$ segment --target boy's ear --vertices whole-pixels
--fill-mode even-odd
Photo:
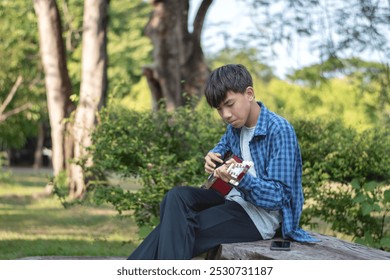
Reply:
[[[254,89],[251,87],[247,87],[246,92],[245,92],[248,96],[249,101],[251,101],[255,98]]]

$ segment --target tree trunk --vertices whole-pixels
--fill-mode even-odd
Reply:
[[[34,169],[38,169],[42,167],[42,162],[43,162],[42,158],[43,154],[44,138],[45,136],[44,125],[41,121],[38,125],[38,131],[37,142],[34,153],[34,160],[33,167]]]
[[[66,140],[65,132],[66,126],[64,122],[64,118],[68,117],[73,108],[69,98],[71,94],[71,84],[66,63],[66,57],[62,35],[62,27],[57,5],[55,0],[34,0],[34,7],[38,20],[39,37],[41,57],[45,75],[45,82],[49,117],[51,128],[52,150],[53,154],[52,158],[53,172],[55,177],[65,168],[67,159],[65,156],[67,153],[65,144]]]
[[[153,54],[154,64],[144,67],[144,73],[148,81],[154,103],[154,108],[158,107],[157,103],[163,100],[165,102],[167,110],[173,110],[179,106],[184,105],[193,98],[200,97],[203,92],[205,83],[209,72],[204,57],[200,42],[203,25],[206,14],[213,0],[203,0],[195,18],[193,25],[193,33],[188,32],[188,23],[189,0],[153,0],[154,10],[146,27],[146,34],[151,38],[154,48]]]
[[[105,99],[107,84],[106,65],[107,65],[106,42],[106,33],[108,18],[108,10],[109,0],[85,0],[84,5],[83,32],[83,37],[82,42],[83,46],[82,55],[82,75],[79,104],[76,110],[73,130],[74,140],[74,158],[77,163],[71,165],[70,190],[70,196],[74,198],[78,198],[84,195],[86,178],[83,172],[82,166],[89,166],[93,163],[91,157],[86,149],[92,144],[91,135],[96,123],[96,116]]]

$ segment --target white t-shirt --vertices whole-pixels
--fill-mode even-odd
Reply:
[[[270,239],[274,237],[276,231],[280,225],[281,221],[281,214],[277,211],[268,211],[260,207],[256,206],[242,198],[241,193],[237,189],[233,188],[226,196],[226,199],[239,203],[247,213],[255,225],[261,235],[263,239]],[[253,137],[255,127],[248,128],[244,126],[241,130],[240,139],[240,147],[243,160],[248,161],[253,161],[250,151],[249,143]],[[248,171],[250,175],[256,177],[256,171],[253,165]]]

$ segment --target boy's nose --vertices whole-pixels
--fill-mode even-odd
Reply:
[[[230,111],[228,110],[223,110],[222,114],[222,118],[227,121],[229,121],[229,120],[231,117],[232,116]]]

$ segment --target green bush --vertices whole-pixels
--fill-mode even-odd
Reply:
[[[95,190],[95,197],[99,201],[108,201],[114,205],[118,211],[133,210],[137,224],[141,226],[153,224],[159,214],[159,205],[164,194],[174,186],[183,185],[190,185],[195,186],[200,185],[206,180],[207,176],[204,171],[204,156],[219,140],[225,128],[224,124],[212,116],[212,110],[207,108],[196,110],[186,107],[180,108],[171,114],[163,110],[156,112],[136,112],[118,107],[101,111],[101,122],[98,126],[93,136],[94,146],[92,150],[95,165],[92,172],[103,176],[109,172],[114,172],[124,177],[139,177],[142,183],[142,189],[137,192],[129,192],[117,187],[108,187],[102,182],[91,182]]]
[[[359,133],[354,129],[350,127],[345,127],[340,120],[330,121],[320,120],[319,119],[312,121],[301,120],[293,122],[301,147],[305,175],[311,177],[321,174],[322,178],[315,178],[316,185],[320,179],[347,183],[351,182],[354,178],[363,179],[367,181],[372,180],[382,181],[390,179],[390,158],[386,156],[390,151],[390,145],[389,141],[390,137],[389,131],[381,128],[375,128]]]
[[[94,145],[92,149],[95,164],[91,172],[103,178],[110,171],[125,177],[137,177],[142,181],[142,188],[134,193],[118,187],[108,185],[104,180],[89,182],[95,198],[99,202],[108,202],[113,204],[119,212],[131,210],[139,227],[154,225],[158,222],[159,205],[164,194],[173,187],[179,185],[201,185],[207,176],[204,172],[203,157],[218,141],[225,129],[225,125],[207,108],[195,110],[185,106],[170,114],[163,110],[156,112],[135,112],[119,107],[112,107],[101,112],[101,121],[93,135]],[[386,225],[390,202],[390,157],[390,136],[388,130],[376,128],[359,133],[354,129],[345,127],[340,120],[297,120],[292,121],[301,146],[303,165],[303,181],[306,203],[302,218],[302,224],[311,224],[315,217],[331,224],[333,230],[353,236],[357,242],[388,250],[390,246],[388,234],[389,230]]]
[[[390,157],[390,136],[389,131],[381,128],[370,129],[360,133],[353,129],[345,127],[340,120],[328,121],[318,119],[313,121],[299,120],[293,122],[301,145],[303,164],[303,184],[307,206],[303,213],[302,221],[308,225],[313,217],[318,217],[332,225],[333,230],[353,236],[356,241],[363,244],[388,250],[390,249],[389,229],[386,225],[386,221],[390,207]]]

